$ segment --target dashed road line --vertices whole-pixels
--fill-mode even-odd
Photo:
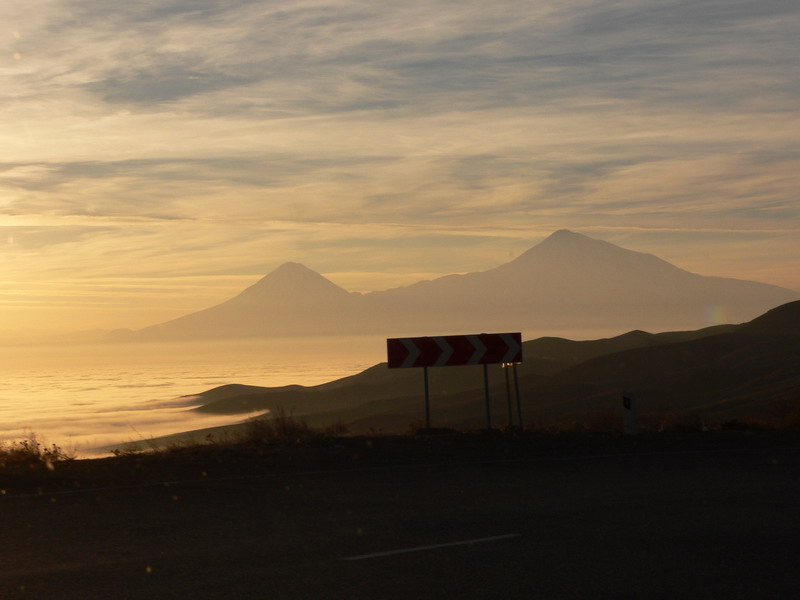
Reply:
[[[522,535],[518,533],[495,536],[448,543],[446,543],[400,549],[360,555],[343,558],[340,560],[355,561],[383,557],[402,554],[430,550],[435,549],[475,544],[502,540],[520,537]]]

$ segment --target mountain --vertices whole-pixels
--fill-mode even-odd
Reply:
[[[744,322],[775,306],[800,298],[799,293],[763,283],[697,275],[681,269],[654,256],[630,250],[562,229],[510,262],[486,271],[447,276],[388,290],[363,294],[347,292],[312,270],[297,263],[286,263],[226,303],[122,336],[131,339],[189,339],[283,335],[362,333],[385,335],[420,335],[501,330],[538,331],[560,329],[651,330],[692,329],[707,325],[712,312],[724,314],[730,322]]]
[[[287,262],[225,304],[238,308],[267,305],[274,309],[283,306],[306,308],[323,303],[333,305],[345,303],[354,295],[333,283],[321,275],[299,263]]]
[[[173,340],[258,337],[274,335],[308,335],[320,333],[320,314],[324,320],[324,333],[349,333],[349,324],[362,300],[361,294],[348,292],[314,271],[298,263],[288,262],[229,300],[213,307],[133,332],[127,331],[115,336],[120,340]]]
[[[410,311],[399,311],[400,318],[409,319],[411,310],[430,314],[431,307],[446,306],[448,311],[438,311],[433,321],[445,327],[456,327],[461,321],[472,320],[472,329],[485,330],[472,315],[490,312],[497,329],[521,329],[530,331],[559,328],[574,330],[597,328],[600,323],[606,329],[648,329],[652,330],[691,329],[707,325],[712,310],[725,314],[730,323],[746,321],[775,306],[800,298],[800,294],[775,286],[755,282],[697,275],[681,269],[652,255],[629,250],[567,230],[560,230],[510,262],[485,272],[454,275],[374,294],[389,306],[411,307]]]
[[[800,377],[800,300],[776,308],[747,323],[657,334],[634,331],[613,338],[585,341],[549,337],[523,342],[523,363],[517,366],[525,425],[544,427],[554,424],[621,429],[621,391],[635,390],[640,422],[650,428],[711,425],[738,419],[785,426],[800,426],[800,406],[797,401]],[[234,385],[222,386],[191,397],[198,411],[213,414],[241,414],[260,410],[285,411],[316,426],[344,422],[356,433],[378,430],[389,432],[405,431],[422,416],[422,378],[421,369],[389,369],[384,362],[355,375],[313,387],[289,386],[274,388]],[[482,369],[474,367],[450,367],[429,369],[432,425],[467,429],[484,427],[485,410]],[[490,366],[491,407],[497,424],[505,423],[507,412],[507,395],[502,368]]]
[[[276,410],[279,406],[295,408],[300,415],[327,413],[334,410],[355,409],[357,413],[362,412],[361,405],[378,401],[398,402],[407,397],[416,407],[421,390],[419,369],[389,369],[385,362],[352,376],[311,387],[293,385],[270,388],[232,384],[221,386],[196,395],[200,405],[196,411],[215,414],[236,414],[264,410]],[[562,338],[544,337],[522,343],[524,362],[518,367],[522,381],[539,383],[569,369],[599,357],[637,349],[704,338],[729,329],[723,326],[707,328],[697,331],[651,334],[637,330],[612,338],[584,341],[575,341]],[[461,393],[483,391],[482,370],[466,366],[430,369],[431,390],[446,397]]]
[[[779,336],[796,336],[800,330],[800,304],[796,301],[777,307],[741,326],[740,330],[745,332],[759,334],[773,334]]]
[[[653,412],[688,412],[713,418],[744,418],[768,422],[783,419],[791,413],[800,425],[800,406],[797,402],[797,391],[800,385],[800,300],[772,310],[757,319],[719,333],[665,344],[631,349],[599,356],[559,372],[538,388],[541,414],[577,413],[618,398],[622,389],[636,390],[639,401]]]

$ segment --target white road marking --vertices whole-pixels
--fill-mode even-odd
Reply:
[[[469,540],[416,547],[387,551],[349,557],[344,558],[341,560],[353,561],[394,555],[441,548],[465,545],[471,545],[479,543],[508,539],[522,536],[517,533]]]

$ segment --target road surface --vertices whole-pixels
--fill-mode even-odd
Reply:
[[[2,541],[0,599],[285,599],[500,598],[795,598],[800,588],[800,449],[790,448],[653,452],[324,471],[312,471],[217,478],[199,476],[182,483],[25,496],[8,494],[0,502]]]

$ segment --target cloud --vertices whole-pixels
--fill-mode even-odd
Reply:
[[[99,81],[87,83],[85,87],[88,91],[99,95],[104,102],[129,104],[152,104],[173,101],[184,97],[242,85],[250,81],[246,78],[208,70],[192,69],[182,66],[160,65],[143,70],[109,75]]]
[[[0,218],[8,261],[0,271],[10,281],[29,281],[72,273],[75,278],[206,276],[267,270],[285,260],[299,260],[327,272],[427,273],[490,267],[558,228],[607,232],[642,249],[669,249],[653,231],[718,231],[731,247],[714,255],[734,256],[749,231],[790,231],[798,216],[798,79],[791,76],[798,51],[798,4],[789,0],[669,0],[655,4],[643,0],[522,2],[518,0],[366,3],[347,0],[196,0],[147,0],[120,4],[99,0],[34,0],[0,7],[5,33],[0,39],[0,120]],[[765,255],[793,270],[786,258],[788,243],[783,237]],[[743,260],[751,273],[779,273]],[[687,234],[680,241],[697,245],[697,236]],[[797,276],[778,276],[784,284]]]
[[[109,6],[102,2],[63,2],[48,26],[59,44],[60,56],[52,49],[47,57],[57,64],[70,61],[73,81],[106,103],[127,105],[137,110],[164,110],[158,106],[188,100],[182,107],[203,115],[226,113],[259,119],[267,115],[309,115],[363,110],[424,112],[536,105],[553,102],[570,104],[586,97],[652,102],[688,99],[710,103],[711,82],[724,92],[732,83],[726,73],[747,71],[765,81],[763,66],[790,66],[791,57],[781,50],[780,34],[791,35],[790,19],[798,9],[790,2],[667,2],[651,8],[641,2],[528,4],[511,1],[487,4],[460,3],[457,10],[444,1],[428,3],[400,2],[381,7],[345,2],[233,2],[222,5],[190,2],[134,3],[135,8]],[[699,90],[686,87],[689,83],[704,84]]]
[[[16,226],[0,226],[0,239],[8,240],[8,247],[13,247],[14,252],[25,251],[38,251],[46,247],[77,243],[99,234],[106,234],[114,229],[108,227],[64,226],[55,228]]]

